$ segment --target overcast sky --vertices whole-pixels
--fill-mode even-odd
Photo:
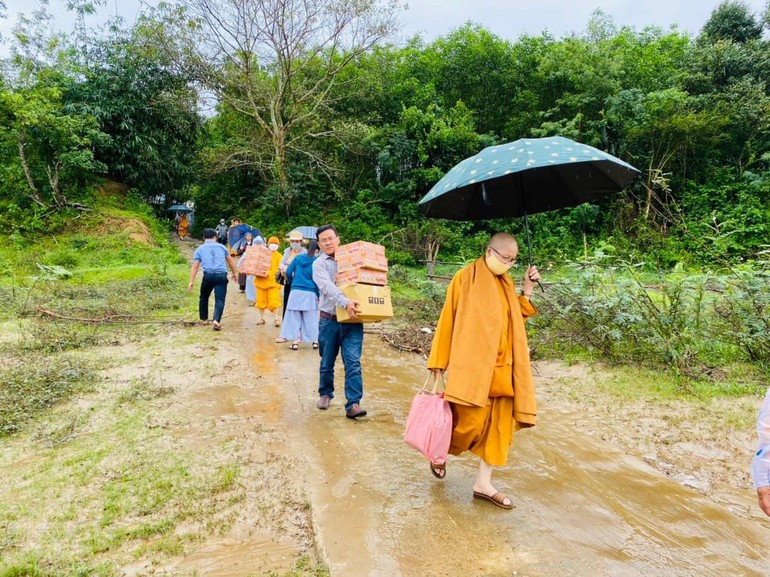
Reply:
[[[522,34],[536,35],[546,30],[558,38],[570,33],[583,31],[592,12],[598,7],[611,16],[617,25],[634,27],[640,29],[651,24],[665,28],[675,24],[682,30],[696,34],[721,0],[407,0],[408,8],[402,15],[401,37],[405,38],[419,32],[428,41],[445,34],[469,21],[478,23],[502,37],[513,40]],[[140,0],[107,0],[106,5],[100,9],[100,17],[91,18],[90,22],[95,23],[117,13],[124,17],[128,25],[133,23],[141,5]],[[0,34],[6,38],[19,11],[30,13],[38,4],[37,0],[6,0],[9,16],[0,22]],[[56,15],[57,24],[62,31],[71,31],[74,18],[64,8],[65,0],[50,0],[50,11]],[[755,13],[761,13],[768,0],[745,0]]]

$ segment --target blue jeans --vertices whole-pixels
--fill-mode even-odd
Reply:
[[[362,354],[363,336],[363,324],[357,323],[339,323],[333,319],[320,318],[319,323],[319,353],[321,357],[320,370],[319,396],[327,395],[334,398],[334,367],[337,356],[341,351],[345,372],[345,393],[346,401],[345,410],[347,411],[355,404],[360,402],[363,395],[363,384],[360,359]]]
[[[215,303],[213,321],[220,322],[224,310],[228,281],[228,277],[226,272],[222,273],[204,273],[200,289],[199,306],[199,316],[200,320],[208,320],[208,315],[209,309],[208,302],[213,289],[215,297]]]

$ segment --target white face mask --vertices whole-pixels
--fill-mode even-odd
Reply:
[[[511,268],[512,264],[507,264],[503,263],[493,254],[487,254],[485,257],[485,261],[487,266],[494,275],[501,275],[507,272]]]
[[[297,250],[301,247],[301,242],[290,242],[292,249]]]
[[[269,244],[268,247],[271,251],[275,251],[278,249],[278,245],[273,243],[271,244]]]

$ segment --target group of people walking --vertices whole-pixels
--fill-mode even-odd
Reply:
[[[519,295],[508,272],[519,252],[515,238],[505,233],[492,235],[484,255],[458,272],[451,281],[435,333],[427,366],[437,379],[447,376],[444,394],[452,412],[452,433],[449,453],[456,456],[468,450],[479,457],[479,468],[473,484],[473,497],[507,510],[514,507],[510,498],[496,489],[491,480],[493,467],[505,465],[515,431],[536,424],[536,404],[524,321],[538,312],[529,300],[541,276],[535,266],[527,266]],[[210,294],[215,293],[213,329],[220,331],[230,270],[241,291],[259,310],[258,325],[264,325],[266,312],[272,313],[275,326],[282,326],[276,343],[290,342],[290,348],[297,351],[300,342],[310,342],[320,355],[317,409],[328,410],[335,396],[334,373],[336,358],[341,354],[344,366],[345,416],[354,420],[367,414],[360,404],[364,392],[361,365],[363,323],[338,323],[336,307],[345,309],[355,319],[360,304],[347,298],[335,284],[337,268],[334,254],[341,241],[333,224],[317,228],[316,237],[304,248],[302,234],[289,235],[289,246],[281,254],[279,239],[273,235],[266,243],[272,254],[270,271],[266,278],[238,275],[237,266],[228,248],[217,241],[222,231],[209,228],[203,231],[204,242],[194,253],[188,289],[192,290],[199,269],[203,270],[199,301],[199,317],[208,323]],[[760,441],[752,466],[752,476],[762,510],[770,516],[770,389],[756,425]],[[438,479],[446,478],[446,463],[430,463],[430,472]],[[248,234],[241,256],[249,245],[264,243],[264,238]],[[283,324],[277,313],[282,304],[280,293],[283,285]]]
[[[209,227],[203,231],[204,243],[194,251],[188,287],[188,291],[192,290],[196,276],[202,267],[203,273],[199,298],[199,319],[208,324],[209,312],[209,301],[212,291],[215,296],[213,329],[219,332],[225,304],[229,269],[241,292],[259,311],[257,326],[266,325],[266,314],[272,314],[275,327],[281,326],[281,332],[275,343],[289,343],[292,350],[298,350],[300,342],[309,343],[321,355],[318,409],[327,410],[334,396],[334,367],[337,357],[341,353],[345,370],[345,413],[348,418],[357,419],[368,414],[359,404],[364,393],[360,360],[363,342],[363,325],[359,323],[338,323],[335,307],[345,308],[352,318],[356,318],[359,307],[357,302],[347,298],[335,284],[336,272],[335,250],[339,245],[339,237],[333,224],[317,228],[316,239],[309,240],[307,247],[303,246],[303,236],[298,233],[289,234],[289,246],[281,254],[279,238],[273,235],[266,241],[271,254],[271,266],[266,276],[244,275],[238,273],[236,263],[226,246],[218,242],[218,231]],[[248,247],[265,242],[262,236],[246,233],[244,242],[235,255],[242,258]],[[283,310],[283,319],[279,315],[279,309]],[[283,308],[281,297],[283,287]]]
[[[255,306],[259,312],[257,323],[258,327],[267,323],[266,315],[271,315],[274,326],[281,327],[281,332],[275,343],[289,343],[292,350],[298,350],[300,342],[311,343],[314,349],[318,349],[318,289],[312,278],[312,265],[318,253],[318,244],[316,240],[310,239],[307,246],[303,246],[304,240],[300,232],[292,232],[289,236],[289,246],[281,253],[279,239],[274,235],[267,240],[267,247],[271,252],[271,264],[265,276],[248,275],[240,272],[238,278],[240,293],[244,294],[247,301]],[[266,244],[262,236],[247,232],[244,241],[237,250],[237,254],[242,260],[249,246]]]
[[[457,455],[469,450],[480,458],[479,469],[473,485],[473,497],[505,509],[514,508],[511,499],[495,488],[491,479],[493,467],[505,465],[515,430],[534,426],[536,418],[536,407],[524,321],[537,312],[529,300],[541,276],[534,266],[527,267],[519,295],[507,272],[517,259],[518,245],[511,235],[499,233],[491,237],[484,255],[458,272],[450,284],[431,348],[428,368],[438,378],[446,372],[445,398],[450,403],[453,421],[450,454]],[[312,343],[319,350],[320,358],[317,409],[329,410],[335,396],[334,368],[337,357],[341,354],[344,366],[345,415],[351,419],[359,419],[368,413],[361,406],[363,383],[360,359],[363,345],[363,323],[339,323],[335,312],[340,307],[355,319],[360,304],[347,298],[335,283],[337,268],[335,254],[340,240],[334,225],[317,228],[316,239],[303,248],[301,236],[290,236],[290,246],[281,254],[277,237],[268,238],[267,245],[273,253],[270,275],[254,283],[253,301],[260,311],[258,324],[266,324],[265,312],[273,313],[275,326],[279,326],[280,288],[283,282],[285,302],[285,316],[278,342],[291,342],[291,348],[297,349],[300,341]],[[236,277],[235,264],[230,255],[216,250],[215,230],[209,228],[204,234],[206,241],[194,256],[193,273],[201,262],[204,270],[200,304],[201,319],[208,319],[206,286],[220,286],[208,280],[206,260],[209,253],[223,254],[216,281],[227,283],[227,266]],[[446,463],[430,462],[430,471],[438,480],[446,477]],[[223,301],[215,307],[215,330],[219,326]],[[241,289],[249,299],[249,279],[240,279]],[[249,238],[248,243],[260,242],[260,238]]]

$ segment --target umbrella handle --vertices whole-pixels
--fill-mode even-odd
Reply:
[[[524,214],[524,218],[526,237],[528,253],[528,266],[532,266],[533,262],[532,255],[532,246],[529,226],[528,223],[528,216],[526,212]],[[545,292],[543,286],[539,280],[536,281],[542,292]]]

